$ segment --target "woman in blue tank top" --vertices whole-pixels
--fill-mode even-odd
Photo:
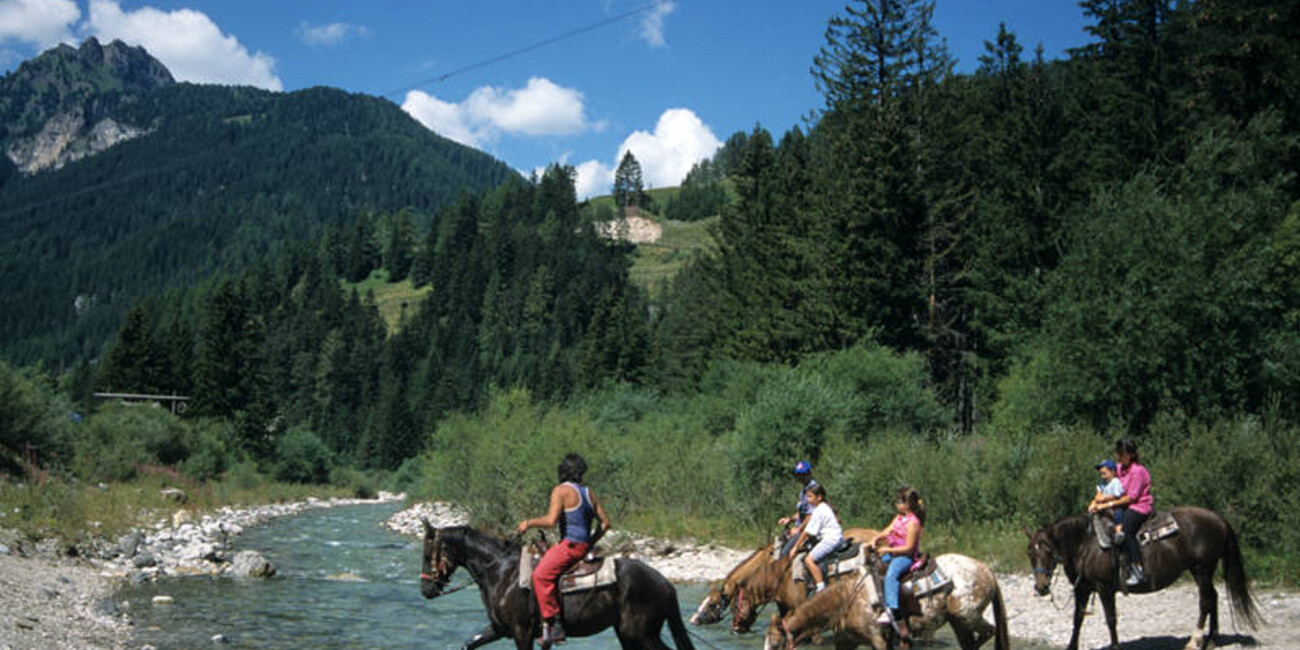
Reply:
[[[533,570],[533,584],[544,626],[541,645],[544,649],[564,642],[566,637],[559,619],[561,613],[558,583],[561,575],[585,556],[595,542],[609,530],[610,524],[603,507],[590,490],[581,483],[588,465],[579,454],[568,454],[558,466],[559,484],[552,489],[548,511],[543,517],[521,520],[516,531],[521,534],[530,528],[559,525],[561,540],[547,551]],[[594,534],[591,529],[592,518],[600,520],[601,526]]]

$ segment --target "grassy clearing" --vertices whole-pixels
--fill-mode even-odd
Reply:
[[[364,281],[357,283],[341,283],[345,294],[355,289],[362,297],[372,292],[379,311],[387,326],[390,333],[396,332],[404,316],[408,317],[414,313],[415,307],[433,291],[429,286],[415,288],[410,279],[395,283],[388,282],[388,272],[384,270],[376,270]]]
[[[709,225],[717,221],[717,216],[703,221],[688,222],[657,220],[664,233],[659,242],[637,245],[629,275],[633,283],[646,289],[652,299],[658,299],[666,285],[685,265],[712,246],[712,241],[708,232]]]

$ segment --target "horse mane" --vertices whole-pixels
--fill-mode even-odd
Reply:
[[[464,540],[468,544],[472,544],[479,547],[488,547],[493,554],[508,557],[517,555],[521,545],[515,542],[501,539],[468,525],[458,525],[440,529],[444,536],[454,539]]]
[[[1048,527],[1049,535],[1058,552],[1067,557],[1074,557],[1076,552],[1082,548],[1090,538],[1089,527],[1089,518],[1085,515],[1077,514],[1064,517],[1056,521]]]

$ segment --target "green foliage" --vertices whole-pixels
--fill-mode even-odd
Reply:
[[[307,428],[299,426],[291,428],[276,441],[275,458],[273,475],[276,480],[285,482],[321,484],[329,481],[332,464],[331,452],[315,433]]]
[[[926,385],[927,377],[924,359],[914,353],[898,354],[880,345],[863,344],[838,352],[817,354],[806,359],[800,366],[801,371],[819,374],[851,395],[849,431],[863,440],[870,430],[904,430],[915,433],[926,432],[941,428],[948,420],[946,411]]]
[[[220,478],[234,462],[232,447],[233,432],[227,423],[211,420],[198,420],[191,424],[192,440],[190,455],[181,463],[181,469],[184,474],[198,481],[212,481]]]
[[[70,420],[71,404],[37,373],[14,368],[0,360],[0,473],[21,474],[23,460],[34,461],[43,466],[53,460],[65,460],[71,451],[70,440],[74,427]]]
[[[150,403],[133,405],[112,406],[92,415],[76,428],[75,457],[72,464],[74,474],[88,481],[121,481],[135,478],[145,466],[176,466],[190,456],[192,443],[190,427],[164,409]]]

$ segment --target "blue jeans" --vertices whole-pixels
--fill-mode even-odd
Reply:
[[[914,559],[909,556],[895,556],[886,553],[881,559],[888,567],[884,583],[884,598],[886,606],[893,611],[899,608],[899,595],[901,578],[911,567]]]

